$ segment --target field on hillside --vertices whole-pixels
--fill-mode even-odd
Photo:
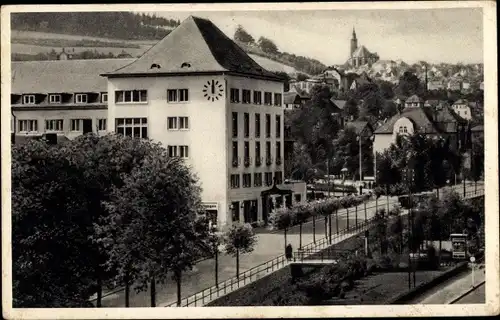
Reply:
[[[67,52],[74,53],[79,53],[85,51],[95,51],[106,54],[111,53],[116,56],[124,51],[134,57],[138,57],[156,43],[154,40],[129,40],[127,41],[114,39],[73,35],[28,31],[11,30],[11,38],[23,43],[11,43],[11,53],[35,55],[41,53],[47,53],[54,49],[57,53],[61,52],[64,47]],[[285,72],[289,74],[295,74],[298,72],[295,68],[270,59],[253,54],[248,55],[265,69],[272,71]],[[91,44],[91,41],[95,41],[97,45],[89,46],[72,46],[68,44],[80,44],[82,45]],[[53,44],[60,44],[57,46],[50,46],[51,42]],[[103,46],[108,42],[111,46]],[[130,46],[136,46],[139,48],[130,48]]]
[[[154,40],[120,40],[108,38],[96,37],[79,35],[63,34],[51,33],[45,32],[27,31],[15,30],[11,30],[11,38],[28,39],[54,39],[77,40],[87,40],[107,42],[125,42],[133,44],[142,45],[151,45],[157,42]]]

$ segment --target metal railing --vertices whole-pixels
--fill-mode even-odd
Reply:
[[[291,262],[283,254],[275,258],[252,268],[241,273],[239,277],[233,277],[218,284],[205,289],[198,292],[181,300],[180,307],[198,306],[202,306],[215,299],[219,298],[236,290],[265,276],[286,266]],[[308,253],[313,255],[344,239],[355,235],[363,231],[373,223],[374,218],[361,222],[348,228],[343,229],[337,234],[332,234],[330,242],[330,237],[326,237],[322,238],[317,241],[302,247],[302,259],[307,258]],[[166,307],[178,307],[177,302],[166,305]]]
[[[219,289],[213,289],[217,287],[216,285],[198,292],[181,300],[181,306],[189,306],[193,304],[196,306],[199,301],[211,300],[222,296],[229,292],[225,290],[227,287],[238,288],[251,282],[250,280],[254,279],[252,282],[256,280],[257,275],[261,274],[263,268],[268,272],[272,272],[276,271],[278,266],[284,267],[287,262],[284,253],[273,259],[258,265],[240,274],[240,278],[238,282],[235,277],[219,283]],[[360,228],[364,228],[369,224],[373,222],[373,217],[366,220],[364,220],[367,210],[387,208],[387,204],[392,205],[400,204],[397,199],[388,202],[383,195],[379,200],[378,205],[364,206],[358,206],[357,217],[361,222],[338,231],[338,233],[332,230],[332,242],[355,231]],[[330,246],[329,236],[321,238],[302,247],[305,251],[313,249],[320,250]],[[472,198],[484,195],[484,185],[478,185],[475,190],[466,191],[465,198]],[[121,287],[112,290],[103,294],[101,298],[123,291],[125,287]],[[356,218],[356,213],[353,206],[349,210],[349,218]],[[338,210],[337,214],[345,217],[348,210],[344,208]],[[459,192],[460,185],[451,187],[463,197],[463,192]],[[211,256],[199,259],[196,263],[214,258]],[[282,232],[282,230],[273,230],[269,233],[275,233]],[[304,225],[312,223],[312,219],[302,224]],[[333,211],[330,216],[333,220],[335,215]],[[93,298],[89,302],[95,302],[98,298]],[[316,217],[316,224],[321,218],[323,217]],[[167,306],[176,306],[175,302]],[[402,212],[403,216],[407,212]],[[292,227],[298,227],[297,224]]]

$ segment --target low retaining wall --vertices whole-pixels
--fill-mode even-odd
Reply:
[[[460,262],[457,266],[433,279],[414,288],[401,294],[399,294],[387,300],[385,304],[405,304],[418,296],[422,294],[431,288],[447,280],[463,271],[467,269],[468,263],[466,262]]]

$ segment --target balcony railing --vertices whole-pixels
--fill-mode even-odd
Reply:
[[[232,166],[234,167],[238,167],[240,163],[240,159],[239,157],[237,158],[233,158],[232,162]]]
[[[245,157],[244,161],[244,165],[245,167],[249,167],[251,162],[251,158],[249,157]]]
[[[263,161],[263,158],[261,157],[256,157],[255,163],[256,167],[260,167]]]
[[[266,165],[270,166],[273,162],[273,161],[272,157],[267,157],[266,160]]]
[[[282,163],[282,159],[283,158],[280,157],[276,158],[276,163],[277,165],[281,165]]]

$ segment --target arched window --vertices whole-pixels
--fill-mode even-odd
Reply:
[[[407,128],[405,125],[403,128],[403,132],[406,133],[407,133]]]

